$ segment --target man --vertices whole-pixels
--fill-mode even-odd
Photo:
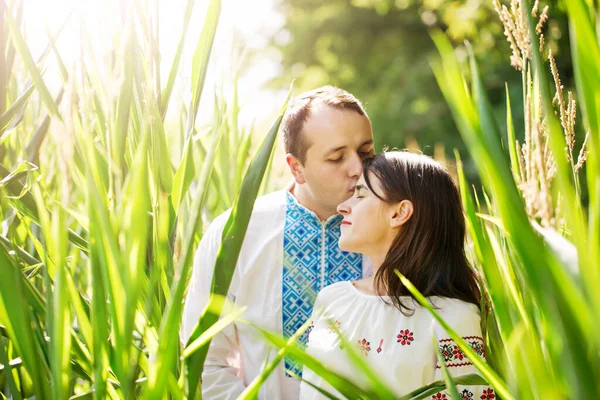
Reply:
[[[272,193],[256,200],[253,211],[228,294],[237,307],[246,307],[245,318],[273,332],[289,337],[310,318],[316,295],[322,288],[338,281],[356,280],[371,273],[371,263],[358,254],[343,252],[338,247],[341,217],[336,211],[337,205],[351,197],[362,170],[362,160],[373,155],[373,140],[371,123],[360,102],[345,90],[327,86],[299,95],[289,106],[281,126],[286,153],[286,161],[295,180],[288,189]],[[235,399],[253,379],[257,377],[265,360],[274,358],[276,352],[254,328],[244,324],[232,324],[213,338],[203,372],[203,397],[207,399]],[[215,219],[204,235],[195,256],[193,274],[185,304],[181,336],[186,342],[208,300],[216,256],[221,242],[222,231],[229,215],[228,211]],[[299,383],[286,370],[301,376],[301,367],[292,358],[287,358],[263,385],[259,397],[263,399],[292,399],[298,397]],[[306,332],[299,341],[306,344]]]

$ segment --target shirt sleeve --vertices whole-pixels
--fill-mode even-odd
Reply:
[[[241,376],[239,366],[240,351],[236,324],[232,323],[216,335],[212,339],[205,362],[202,377],[202,384],[203,398],[221,400],[235,399],[244,391],[245,385]],[[215,220],[205,233],[195,254],[192,275],[184,305],[180,338],[183,343],[187,343],[203,311],[208,303],[213,276],[216,257],[221,243],[222,225],[220,220]],[[227,296],[230,300],[235,301],[235,294],[230,290]]]
[[[485,343],[482,335],[480,315],[476,306],[456,301],[453,307],[449,307],[442,315],[444,319],[481,358],[485,361]],[[439,350],[451,376],[458,377],[463,375],[476,374],[481,375],[472,363],[460,349],[456,343],[445,330],[436,322],[434,330]],[[489,385],[457,385],[458,392],[463,400],[481,400],[496,399],[496,394]],[[434,380],[444,380],[443,373],[439,361],[436,356],[436,364],[434,376]],[[452,398],[446,389],[431,398],[438,400],[448,400]]]

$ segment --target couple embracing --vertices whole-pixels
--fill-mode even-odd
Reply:
[[[298,339],[309,354],[324,362],[329,368],[361,386],[367,384],[364,375],[353,367],[341,342],[339,332],[350,341],[384,382],[399,396],[443,378],[432,336],[452,376],[476,373],[475,367],[428,311],[412,298],[395,273],[399,270],[429,300],[445,320],[483,359],[484,350],[479,311],[480,290],[474,272],[465,255],[465,223],[458,190],[445,168],[427,156],[400,151],[375,155],[371,123],[361,103],[347,91],[328,86],[299,95],[289,106],[281,126],[287,163],[295,180],[288,188],[262,197],[256,201],[227,297],[238,307],[246,307],[245,318],[288,339],[310,319],[313,327]],[[203,399],[235,399],[260,372],[265,361],[273,358],[277,352],[251,326],[233,323],[212,339],[202,377]],[[204,235],[195,256],[193,273],[185,303],[181,336],[186,342],[208,300],[216,255],[220,246],[222,230],[228,217],[228,211],[215,219]],[[261,387],[259,399],[309,399],[326,398],[312,386],[293,377],[297,376],[317,387],[342,397],[313,371],[288,356]],[[463,399],[491,399],[496,396],[488,386],[457,386]],[[435,394],[434,399],[451,398],[446,392]]]

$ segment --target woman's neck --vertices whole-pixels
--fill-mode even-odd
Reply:
[[[377,273],[382,265],[385,259],[385,252],[382,256],[380,252],[379,254],[371,254],[367,255],[371,261],[373,266],[373,274],[368,277],[355,282],[355,287],[360,291],[367,294],[374,295],[381,295],[385,296],[389,294],[385,293],[380,293],[377,289],[374,278]]]
[[[384,253],[379,253],[375,254],[368,254],[368,256],[372,263],[373,267],[373,276],[376,275],[385,260],[386,254]]]

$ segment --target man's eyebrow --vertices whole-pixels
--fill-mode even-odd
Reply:
[[[362,143],[359,147],[359,148],[364,146],[367,145],[371,145],[375,142],[373,141],[375,140],[371,139],[369,140],[368,140]]]
[[[326,155],[328,155],[332,153],[334,153],[338,151],[346,149],[347,147],[345,144],[344,146],[340,146],[329,150],[327,151]]]
[[[342,146],[341,146],[334,148],[331,149],[326,152],[326,155],[337,152],[338,151],[346,149],[349,146],[344,145]],[[360,148],[366,145],[371,145],[375,142],[371,139],[362,143],[359,147]]]

